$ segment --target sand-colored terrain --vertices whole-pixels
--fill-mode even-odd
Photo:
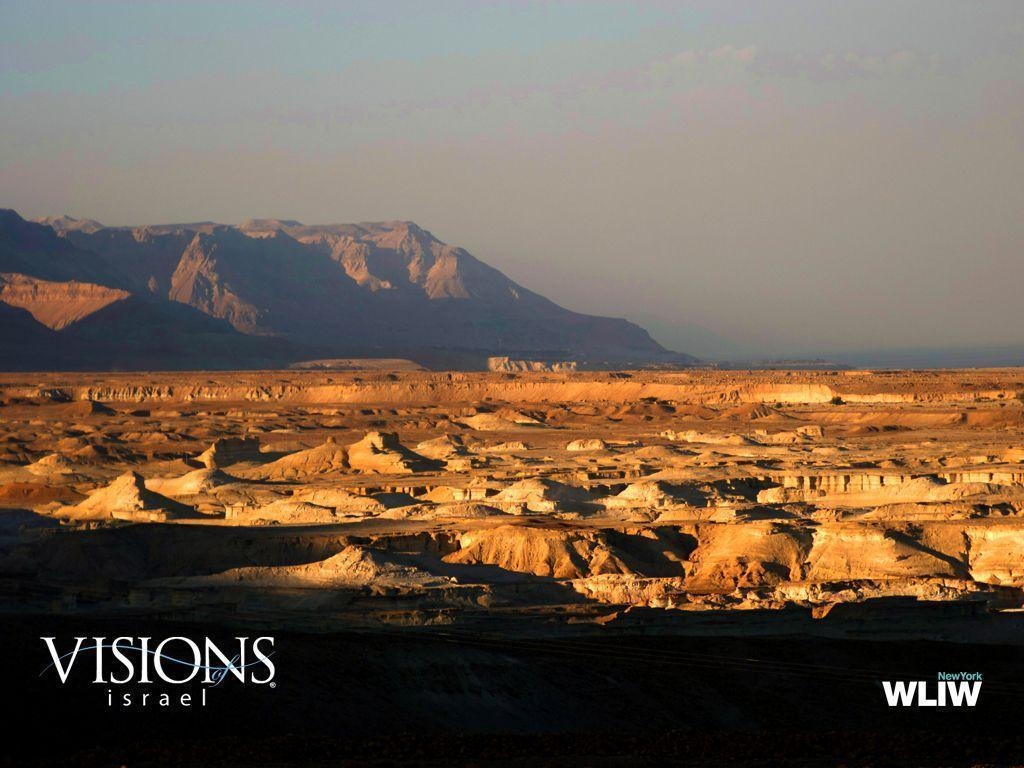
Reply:
[[[477,625],[521,620],[614,626],[753,615],[805,618],[826,623],[839,615],[868,617],[880,606],[942,605],[1010,616],[1024,604],[1024,370],[906,372],[452,373],[358,371],[155,374],[8,374],[0,377],[0,562],[5,605],[25,611],[89,612],[132,611],[155,617],[239,616],[298,627]]]

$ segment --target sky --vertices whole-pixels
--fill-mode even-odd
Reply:
[[[384,2],[0,2],[0,204],[29,217],[68,213],[114,225],[275,217],[312,223],[409,219],[497,267],[517,281],[574,310],[630,318],[671,348],[708,357],[801,357],[873,350],[1024,345],[1024,2],[926,0],[729,2]]]

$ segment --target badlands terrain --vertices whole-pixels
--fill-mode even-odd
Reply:
[[[1015,632],[1024,594],[1024,370],[929,372],[434,373],[406,370],[153,374],[6,374],[0,377],[0,563],[3,611],[25,615],[134,616],[155,620],[236,622],[306,631],[428,629],[537,633],[638,631],[685,633],[931,633],[947,639],[1002,640]]]

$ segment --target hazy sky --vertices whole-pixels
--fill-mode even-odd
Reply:
[[[977,1],[614,3],[443,2],[278,3],[0,2],[0,204],[32,217],[60,213],[118,224],[281,216],[311,223],[409,218],[570,308],[640,320],[669,346],[689,351],[789,355],[867,348],[1024,343],[1024,1]]]

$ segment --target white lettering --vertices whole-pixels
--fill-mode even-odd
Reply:
[[[113,684],[123,684],[131,682],[134,675],[134,664],[123,652],[119,646],[122,642],[130,647],[132,644],[132,638],[128,637],[119,637],[112,641],[111,648],[113,655],[125,666],[125,674],[123,678],[117,679],[112,672],[108,681]]]
[[[66,683],[74,662],[85,638],[83,637],[76,638],[76,644],[73,652],[71,652],[69,660],[66,667],[62,666],[60,657],[54,645],[55,637],[45,637],[41,638],[49,649],[53,663],[57,670],[60,679],[62,683]]]
[[[190,682],[198,673],[202,665],[202,656],[198,645],[189,638],[177,636],[168,638],[159,643],[155,650],[154,663],[154,668],[158,676],[165,682],[176,684],[182,684]],[[165,647],[173,641],[179,641],[187,645],[193,653],[191,662],[187,658],[180,659],[172,654],[167,654],[167,659],[173,659],[172,663],[178,667],[182,662],[187,666],[191,664],[191,668],[183,679],[176,679],[168,674],[164,667],[165,658],[164,653]]]
[[[949,682],[945,683],[949,690],[950,698],[953,706],[962,706],[965,701],[967,706],[972,707],[976,705],[982,684],[980,681],[971,683],[963,682],[957,683]]]
[[[910,706],[913,700],[914,693],[918,686],[918,681],[912,681],[908,683],[904,681],[898,681],[894,684],[889,681],[883,681],[883,686],[889,707],[901,706]]]
[[[273,647],[274,641],[274,637],[259,637],[253,642],[252,649],[256,658],[264,664],[267,670],[266,676],[261,679],[257,679],[254,674],[250,679],[252,683],[261,684],[268,683],[273,680],[276,673],[275,665],[270,659],[268,654],[265,654],[260,648],[261,642],[266,641]]]

